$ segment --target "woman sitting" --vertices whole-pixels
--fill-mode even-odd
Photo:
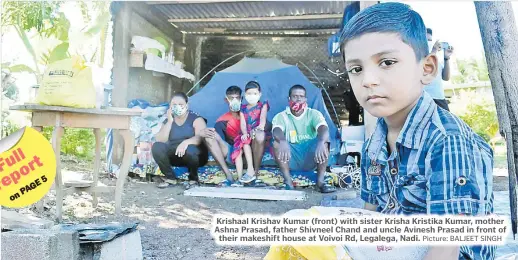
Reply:
[[[206,129],[206,123],[205,119],[188,109],[188,98],[185,94],[180,92],[173,95],[167,114],[167,120],[155,137],[156,141],[152,147],[152,154],[155,161],[164,175],[163,182],[158,185],[159,188],[164,188],[177,183],[177,177],[171,166],[187,167],[189,171],[189,185],[195,185],[198,181],[198,168],[205,165],[208,160],[208,150],[199,134],[201,130]]]

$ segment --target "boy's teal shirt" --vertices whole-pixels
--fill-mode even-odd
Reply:
[[[361,198],[368,203],[377,205],[377,211],[389,214],[434,214],[469,215],[474,216],[491,214],[493,210],[493,151],[489,145],[458,117],[437,106],[427,92],[423,92],[416,105],[409,114],[396,142],[396,150],[389,155],[386,140],[388,128],[383,118],[378,119],[374,133],[364,145],[362,153],[361,171],[362,179]],[[496,246],[462,246],[459,259],[494,259]]]

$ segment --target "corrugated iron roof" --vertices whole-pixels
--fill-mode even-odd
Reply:
[[[169,19],[203,19],[202,21],[174,22],[172,23],[182,31],[202,31],[206,28],[223,28],[229,30],[239,31],[254,30],[282,30],[286,29],[291,30],[332,29],[339,29],[341,22],[341,18],[339,18],[350,1],[240,1],[234,2],[194,3],[176,3],[150,4],[154,11],[158,12]],[[307,15],[336,15],[331,18],[291,20],[268,20],[269,17],[304,16]],[[266,19],[262,20],[240,21],[210,21],[207,19],[222,18],[248,18],[251,17],[262,17]]]
[[[341,19],[327,19],[325,20],[321,19],[319,20],[301,20],[279,21],[257,21],[235,22],[192,22],[180,24],[177,23],[179,29],[188,31],[203,28],[225,28],[231,30],[272,30],[285,29],[289,30],[296,29],[334,29],[340,26]]]

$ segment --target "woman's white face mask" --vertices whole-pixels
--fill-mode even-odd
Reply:
[[[187,111],[187,105],[183,106],[184,105],[173,105],[172,107],[172,111],[176,116],[180,116],[184,115]]]

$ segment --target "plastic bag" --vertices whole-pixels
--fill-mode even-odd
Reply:
[[[96,92],[92,78],[92,72],[91,68],[86,66],[83,60],[79,57],[71,57],[71,58],[58,61],[49,65],[43,77],[36,101],[41,104],[47,105],[62,106],[80,108],[96,108]]]

